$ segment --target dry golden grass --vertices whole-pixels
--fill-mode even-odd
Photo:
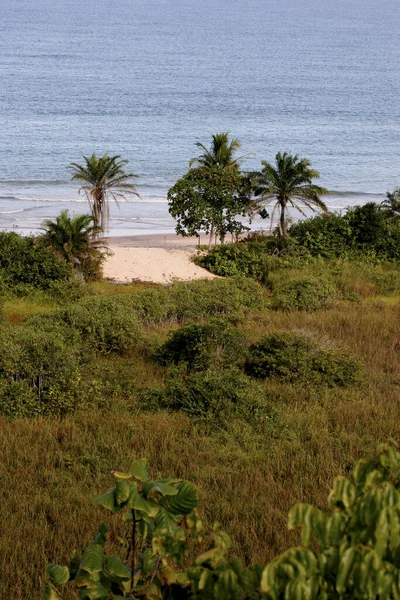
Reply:
[[[234,539],[233,551],[247,560],[264,562],[298,540],[286,528],[287,511],[296,502],[311,502],[323,508],[335,474],[348,472],[360,456],[373,453],[378,443],[391,437],[400,439],[400,305],[397,297],[371,297],[358,303],[341,302],[335,308],[314,313],[283,313],[271,311],[249,315],[239,323],[251,343],[272,330],[300,330],[329,339],[331,343],[349,348],[365,365],[364,381],[357,389],[308,389],[279,384],[265,384],[279,394],[268,422],[258,430],[239,420],[231,422],[223,432],[193,425],[183,414],[143,414],[127,393],[120,392],[102,409],[82,409],[61,423],[56,420],[29,421],[0,419],[0,472],[2,495],[0,506],[0,598],[31,599],[41,598],[44,569],[48,563],[61,561],[76,548],[81,549],[90,541],[102,521],[117,524],[118,518],[91,504],[91,499],[111,487],[110,469],[117,467],[125,468],[134,457],[149,457],[153,476],[179,476],[194,482],[199,490],[201,516],[209,523],[218,520]],[[142,351],[138,355],[123,359],[102,359],[92,366],[91,374],[113,386],[124,382],[135,386],[154,385],[161,382],[164,373],[155,367]],[[172,327],[152,327],[144,331],[151,343],[162,342]]]

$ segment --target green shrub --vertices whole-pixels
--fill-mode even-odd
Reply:
[[[158,363],[165,366],[171,364],[185,363],[188,371],[193,371],[206,369],[212,364],[236,363],[243,358],[245,349],[245,339],[243,333],[225,320],[212,319],[208,324],[190,324],[180,328],[171,333],[169,339],[156,351],[155,358]]]
[[[168,376],[164,388],[148,388],[142,391],[139,399],[144,407],[152,410],[167,409],[173,411],[182,411],[186,413],[195,421],[206,421],[219,426],[223,425],[228,419],[241,418],[250,421],[260,419],[266,414],[266,405],[261,393],[248,377],[236,370],[210,370],[187,374],[180,369],[171,372]]]
[[[322,384],[331,387],[352,385],[360,380],[361,364],[342,350],[326,349],[310,338],[300,334],[287,332],[285,333],[275,333],[264,338],[257,344],[251,346],[245,365],[245,372],[250,376],[261,379],[276,378],[285,382],[305,382],[311,384]]]
[[[400,260],[400,222],[398,218],[388,217],[388,213],[380,209],[378,204],[371,202],[361,206],[349,208],[343,216],[333,214],[321,216],[298,222],[290,228],[290,235],[300,246],[308,251],[311,255],[326,258],[346,257],[351,258],[360,258],[360,256],[373,256],[385,260]]]
[[[133,309],[142,323],[184,322],[208,318],[212,315],[230,315],[239,316],[249,309],[261,309],[265,304],[265,293],[261,285],[249,279],[239,277],[226,280],[213,280],[184,283],[175,283],[167,288],[157,287],[137,293],[133,296],[121,298],[121,302]]]
[[[195,318],[200,319],[218,315],[239,315],[250,309],[258,310],[265,306],[265,296],[263,288],[256,282],[241,276],[226,280],[213,280],[192,282],[188,284],[175,284],[170,291],[170,297],[176,311],[177,321],[186,321]]]
[[[25,323],[29,326],[39,328],[47,332],[54,327],[61,328],[66,336],[75,343],[80,340],[87,350],[102,354],[114,352],[123,353],[127,352],[135,347],[140,336],[137,317],[134,311],[120,297],[98,296],[90,296],[64,309],[60,309],[43,315],[36,315],[27,319]]]
[[[294,279],[278,287],[273,293],[273,304],[274,308],[286,311],[292,311],[299,310],[312,311],[331,306],[338,296],[336,288],[329,282],[323,279],[319,279],[307,277]]]
[[[74,278],[68,281],[55,281],[50,283],[48,289],[46,291],[49,296],[54,299],[62,302],[69,303],[76,302],[86,295],[94,295],[93,288],[81,279]]]
[[[47,289],[52,281],[65,281],[69,279],[72,273],[72,267],[66,263],[49,250],[38,246],[34,237],[23,237],[13,232],[5,233],[0,231],[0,269],[7,284],[11,286],[21,285],[28,285],[36,288]]]
[[[0,357],[0,413],[9,416],[24,416],[29,417],[52,414],[63,414],[72,410],[76,405],[80,379],[79,362],[79,357],[74,348],[67,344],[55,333],[34,331],[33,329],[12,326],[0,328],[0,346],[2,350]]]

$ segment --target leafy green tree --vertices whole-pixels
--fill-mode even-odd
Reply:
[[[262,160],[262,170],[251,174],[255,196],[261,199],[253,208],[253,214],[262,211],[267,204],[275,203],[272,214],[272,221],[276,210],[279,214],[279,232],[282,237],[287,237],[287,215],[289,206],[296,208],[300,213],[304,214],[301,204],[314,212],[319,209],[327,213],[327,207],[320,197],[329,193],[325,188],[315,185],[312,180],[320,178],[319,172],[311,168],[311,162],[305,158],[301,159],[296,155],[277,153],[275,165]]]
[[[227,233],[236,234],[249,229],[237,217],[246,215],[247,209],[250,199],[245,190],[244,183],[244,177],[236,170],[219,167],[211,168],[202,167],[189,170],[168,192],[169,213],[177,220],[176,230],[177,234],[185,236],[199,236],[202,231],[210,235],[209,245],[211,245],[213,237],[218,235],[220,240],[223,241]]]
[[[198,157],[192,158],[188,166],[203,167],[208,169],[221,168],[239,171],[240,160],[244,157],[235,157],[236,152],[241,146],[240,142],[235,138],[229,141],[229,132],[223,132],[212,135],[212,140],[210,148],[208,149],[200,142],[196,142],[196,146],[204,152]]]
[[[47,220],[43,222],[43,227],[44,233],[40,238],[40,242],[43,246],[52,250],[73,266],[80,271],[85,271],[92,263],[100,264],[104,256],[106,245],[98,236],[102,229],[94,223],[94,217],[91,215],[79,215],[74,217],[70,217],[67,210],[63,210],[55,221]]]
[[[139,176],[132,173],[127,173],[124,168],[128,164],[128,160],[120,160],[120,155],[110,156],[106,153],[99,158],[94,152],[90,157],[83,156],[84,164],[80,164],[74,162],[70,164],[70,168],[73,172],[72,181],[77,181],[82,184],[78,192],[83,191],[87,197],[94,220],[94,224],[104,231],[108,230],[109,216],[109,206],[108,201],[110,197],[118,203],[118,199],[124,198],[130,194],[138,195],[136,187],[130,180]]]

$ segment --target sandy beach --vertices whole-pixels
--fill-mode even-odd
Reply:
[[[142,281],[155,283],[168,284],[174,281],[189,281],[197,279],[211,279],[216,277],[204,269],[194,264],[191,259],[199,252],[197,246],[198,238],[184,238],[172,235],[167,236],[159,235],[151,235],[149,236],[137,236],[126,238],[108,238],[108,244],[112,254],[105,262],[103,270],[105,278],[120,282]]]

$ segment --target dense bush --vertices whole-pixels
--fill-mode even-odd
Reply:
[[[222,276],[235,276],[240,275],[251,276],[258,280],[262,279],[263,273],[263,257],[272,254],[276,249],[277,243],[274,239],[260,238],[260,240],[239,242],[231,244],[217,246],[205,256],[201,256],[196,259],[196,263],[213,273]]]
[[[318,256],[326,258],[347,257],[357,257],[365,255],[372,255],[381,259],[400,260],[400,218],[388,215],[387,211],[381,210],[377,204],[371,202],[364,205],[351,208],[342,216],[332,214],[301,221],[291,227],[290,234],[293,240],[297,241],[300,247],[306,250],[313,256]]]
[[[326,385],[330,387],[350,385],[360,380],[361,366],[359,362],[341,350],[325,348],[310,338],[296,333],[275,333],[264,338],[257,344],[251,346],[245,365],[245,370],[248,375],[261,379],[270,378],[276,378],[286,382],[296,382],[296,381]]]
[[[274,290],[273,297],[273,306],[278,309],[286,311],[292,311],[299,310],[312,311],[331,306],[338,296],[336,288],[330,282],[320,278],[318,279],[309,277],[307,278],[299,278],[291,280]]]
[[[63,414],[75,408],[80,378],[78,352],[55,333],[35,331],[27,327],[23,328],[14,326],[0,328],[0,346],[2,350],[0,354],[0,413],[9,416],[24,416],[28,417],[51,414]]]
[[[0,232],[0,271],[6,283],[11,286],[22,284],[27,284],[36,288],[47,289],[52,282],[57,281],[65,281],[70,278],[72,271],[71,266],[61,259],[48,249],[42,248],[37,245],[34,237],[23,237],[13,232],[9,233]]]
[[[180,410],[186,413],[195,421],[207,421],[212,424],[221,425],[228,420],[234,418],[242,418],[249,421],[256,420],[262,417],[266,412],[265,402],[262,395],[249,378],[239,371],[233,370],[210,370],[187,374],[179,368],[168,375],[164,388],[146,388],[140,395],[140,400],[145,409],[166,409],[174,411]]]
[[[112,352],[123,353],[127,352],[135,347],[139,338],[138,318],[134,311],[124,303],[122,298],[103,296],[91,296],[82,299],[80,302],[74,303],[64,309],[60,309],[43,315],[37,315],[26,320],[26,324],[48,332],[53,328],[61,329],[66,337],[74,343],[81,342],[85,347],[85,351],[103,354]]]
[[[240,242],[216,247],[205,256],[197,257],[196,262],[213,273],[223,276],[242,275],[251,277],[266,283],[271,265],[271,261],[279,257],[278,263],[284,268],[295,268],[300,260],[307,263],[314,257],[333,259],[342,258],[357,260],[366,256],[381,260],[400,260],[400,220],[398,216],[391,215],[389,211],[381,210],[379,205],[371,202],[363,206],[349,208],[344,215],[331,214],[318,216],[293,224],[289,231],[290,237],[286,239],[268,238],[261,236],[254,236]]]
[[[224,320],[214,319],[206,324],[189,324],[171,332],[169,339],[156,351],[155,358],[158,363],[165,366],[174,363],[185,363],[188,371],[194,371],[208,368],[212,364],[222,364],[226,363],[233,364],[244,357],[245,341],[244,334]]]
[[[121,302],[133,309],[142,323],[181,322],[197,320],[208,318],[212,315],[241,315],[245,311],[251,309],[261,309],[265,303],[263,287],[249,279],[241,277],[226,280],[199,281],[187,283],[176,283],[167,288],[157,287],[139,292],[133,296],[121,297]]]

